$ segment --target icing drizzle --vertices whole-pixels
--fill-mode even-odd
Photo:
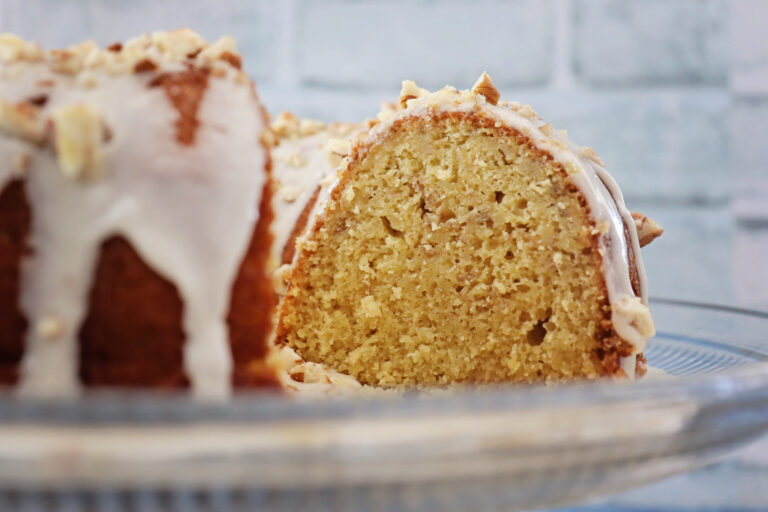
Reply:
[[[52,126],[51,143],[42,146],[0,133],[0,150],[7,154],[6,146],[22,144],[31,161],[25,182],[33,213],[30,245],[34,251],[23,261],[20,306],[29,322],[19,390],[24,394],[43,397],[70,396],[79,392],[77,334],[87,310],[88,293],[101,242],[113,235],[123,235],[155,271],[175,284],[184,302],[183,329],[186,334],[183,363],[195,396],[218,399],[230,395],[232,362],[226,320],[232,286],[258,216],[258,206],[267,178],[264,168],[268,157],[259,141],[266,124],[250,83],[235,67],[225,64],[206,67],[212,72],[201,99],[194,143],[180,144],[176,131],[180,115],[161,87],[148,87],[154,74],[125,71],[122,61],[97,49],[81,58],[83,68],[71,73],[57,71],[52,62],[7,62],[0,70],[0,100],[10,104],[20,103],[39,92],[48,98],[36,115],[38,124]],[[186,30],[175,39],[162,32],[126,45],[128,49],[141,46],[165,72],[179,72],[200,64],[200,59],[211,58],[210,47]],[[102,59],[118,62],[117,69],[94,64]],[[187,50],[197,47],[196,62],[190,63]],[[0,187],[9,179],[0,174]],[[182,56],[168,55],[172,48]]]

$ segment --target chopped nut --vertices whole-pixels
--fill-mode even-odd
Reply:
[[[612,307],[616,314],[621,317],[621,322],[631,326],[642,338],[647,339],[651,337],[655,334],[655,326],[647,306],[644,305],[639,297],[631,296],[622,296],[619,300],[614,303]]]
[[[99,177],[103,170],[103,158],[102,145],[109,132],[106,128],[100,115],[92,107],[82,104],[77,104],[59,108],[52,116],[52,121],[54,133],[54,143],[61,171],[66,177],[81,180],[89,180]]]
[[[42,49],[38,44],[29,42],[13,34],[5,33],[0,35],[0,62],[7,63],[22,61],[27,61],[34,62],[44,60],[45,54]]]
[[[53,340],[59,338],[65,331],[65,323],[60,319],[53,316],[47,316],[40,319],[37,323],[36,327],[37,335],[41,338],[47,340]]]
[[[523,105],[517,102],[508,102],[507,104],[510,109],[514,111],[520,115],[529,119],[534,119],[538,118],[538,114],[533,109],[530,105]]]
[[[637,231],[639,243],[641,247],[644,247],[663,234],[663,228],[657,223],[650,218],[638,212],[632,212],[632,216],[634,220]]]
[[[189,54],[207,46],[206,42],[195,32],[187,28],[167,32],[161,31],[154,32],[151,37],[151,42],[162,53],[174,60],[181,60],[186,58]]]
[[[324,187],[333,184],[333,183],[337,178],[337,174],[333,172],[332,172],[325,175],[321,181],[320,180],[320,185]]]
[[[92,88],[98,86],[98,80],[97,76],[94,72],[90,71],[85,71],[78,74],[76,80],[78,84],[84,87],[88,88]]]
[[[489,76],[486,72],[483,72],[472,88],[473,93],[484,96],[488,102],[493,105],[497,104],[500,98],[500,94],[493,84]]]
[[[242,63],[242,59],[237,50],[235,40],[230,36],[224,36],[214,43],[200,51],[195,60],[202,65],[210,66],[215,61],[219,60],[227,62],[237,69],[241,69]]]
[[[586,146],[582,148],[580,153],[582,157],[586,158],[593,161],[599,165],[605,168],[605,165],[601,158],[596,153],[593,148]]]
[[[292,186],[284,186],[280,188],[280,195],[283,200],[290,203],[295,201],[300,196],[304,189],[302,187]]]
[[[325,129],[325,124],[319,121],[308,119],[303,119],[300,123],[299,128],[299,132],[301,136],[306,136],[315,134],[324,129]]]
[[[44,125],[39,118],[39,107],[27,102],[21,102],[14,104],[0,100],[0,130],[17,137],[37,143],[41,143],[45,138],[45,130]]]
[[[210,71],[211,75],[212,76],[216,78],[223,78],[227,76],[228,71],[226,68],[221,65],[214,64]]]
[[[280,137],[291,137],[298,136],[299,134],[300,121],[298,117],[287,111],[282,111],[271,125],[271,129]]]
[[[330,164],[335,167],[339,165],[344,157],[345,157],[349,154],[351,149],[349,141],[345,139],[330,139],[326,144],[324,148]]]
[[[285,163],[290,166],[297,168],[303,167],[307,163],[304,157],[299,151],[295,151],[286,156]]]
[[[411,95],[404,95],[400,97],[401,106],[404,110],[407,106],[407,102],[412,99],[416,99],[418,97]]]
[[[244,85],[251,86],[252,82],[248,74],[241,71],[235,72],[234,79],[235,83],[239,85]],[[253,94],[255,98],[259,97],[254,93]]]
[[[429,95],[429,92],[424,89],[419,88],[415,82],[411,81],[402,81],[402,88],[400,94],[400,105],[403,109],[407,107],[408,100],[418,98]]]
[[[278,140],[276,134],[272,130],[267,128],[263,130],[260,136],[260,140],[265,147],[270,148],[275,148],[278,144]]]
[[[242,58],[239,54],[228,52],[223,52],[220,57],[220,60],[227,62],[235,68],[239,70],[242,68]]]
[[[551,123],[548,123],[540,127],[541,132],[545,134],[546,136],[551,137],[554,135],[554,131],[553,127]]]
[[[75,45],[71,46],[63,50],[52,50],[50,53],[53,60],[51,68],[53,72],[72,75],[76,74],[84,69],[87,59],[92,67],[100,53],[99,49],[95,42],[91,41],[86,41]]]

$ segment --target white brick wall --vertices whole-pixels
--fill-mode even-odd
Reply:
[[[657,293],[768,306],[768,287],[742,276],[764,275],[735,269],[730,265],[759,265],[753,254],[768,254],[763,227],[768,221],[768,0],[219,0],[215,2],[175,0],[0,0],[0,28],[41,40],[46,46],[58,46],[91,37],[104,44],[150,30],[191,26],[212,40],[227,32],[237,38],[248,71],[256,77],[262,98],[273,113],[288,108],[303,116],[352,121],[376,114],[380,101],[396,99],[401,79],[415,79],[432,89],[446,83],[468,88],[482,70],[488,70],[506,98],[531,103],[544,118],[567,130],[578,143],[595,146],[621,184],[629,204],[667,222],[667,235],[648,254],[650,271],[663,276]],[[740,290],[725,289],[734,281]]]
[[[332,87],[395,88],[407,76],[429,87],[440,87],[448,83],[465,84],[486,69],[500,85],[537,85],[546,83],[550,76],[550,64],[552,60],[553,6],[551,1],[527,0],[478,0],[471,2],[456,0],[437,2],[425,0],[363,1],[339,0],[305,0],[299,4],[297,36],[300,76],[303,83]]]
[[[726,1],[719,0],[649,0],[637,1],[615,0],[576,0],[575,9],[574,62],[576,73],[581,80],[592,84],[616,86],[633,86],[671,84],[724,84],[727,80],[727,40],[725,36],[727,9]]]

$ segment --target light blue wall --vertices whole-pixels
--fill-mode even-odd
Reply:
[[[430,89],[447,84],[468,88],[483,69],[488,71],[506,98],[532,104],[539,114],[582,144],[595,147],[619,181],[630,206],[658,218],[667,228],[667,234],[645,251],[654,294],[768,307],[768,273],[760,255],[768,250],[762,228],[768,225],[768,167],[764,153],[768,143],[768,1],[758,0],[327,0],[227,0],[194,2],[181,0],[6,0],[0,4],[0,28],[40,40],[45,46],[61,46],[91,37],[103,45],[147,31],[191,26],[211,40],[227,33],[234,35],[268,108],[274,113],[287,108],[302,116],[351,121],[375,115],[381,102],[396,98],[401,79],[414,79]]]

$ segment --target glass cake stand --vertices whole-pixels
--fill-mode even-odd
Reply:
[[[225,404],[202,404],[181,396],[121,394],[93,394],[73,403],[28,403],[7,396],[0,399],[0,509],[179,510],[366,510],[473,511],[552,507],[622,490],[701,466],[760,435],[768,426],[768,314],[725,307],[658,299],[651,302],[659,333],[646,351],[651,366],[666,372],[633,384],[610,382],[543,387],[523,386],[418,395],[298,400],[279,396],[242,395]]]

